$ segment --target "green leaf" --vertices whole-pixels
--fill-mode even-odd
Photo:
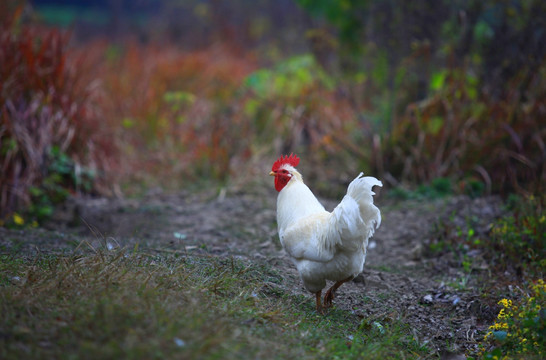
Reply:
[[[496,339],[500,341],[504,341],[507,337],[507,332],[505,331],[500,330],[498,331],[493,331],[493,334]]]
[[[385,51],[378,54],[378,55],[372,71],[372,77],[375,83],[380,86],[386,86],[388,81],[389,73],[389,68],[388,57]]]
[[[316,84],[320,84],[329,88],[333,87],[333,81],[330,76],[323,71],[310,54],[295,56],[280,63],[273,69],[264,69],[258,70],[248,76],[245,80],[245,86],[255,92],[259,97],[266,98],[273,98],[278,96],[287,97],[297,97],[308,88]]]
[[[273,75],[272,71],[266,69],[262,69],[255,72],[248,76],[245,80],[245,85],[254,91],[258,95],[262,97],[266,97],[269,93],[271,80],[272,82]]]
[[[427,131],[429,134],[436,135],[438,134],[442,127],[444,122],[442,117],[440,116],[435,116],[430,119],[430,120],[427,125]]]
[[[436,91],[440,90],[444,85],[446,77],[447,77],[447,72],[445,69],[440,71],[433,74],[431,78],[430,86],[431,90]]]
[[[125,129],[129,129],[133,127],[135,124],[135,122],[130,118],[124,118],[122,121],[122,125]]]
[[[1,149],[1,153],[2,155],[6,155],[8,152],[17,150],[17,143],[15,139],[14,138],[10,138],[8,139],[1,139],[6,143],[3,143]]]
[[[173,91],[169,92],[166,92],[163,97],[165,102],[170,103],[174,103],[191,104],[195,102],[196,98],[196,96],[191,93],[182,91]]]
[[[478,21],[478,22],[474,28],[474,36],[475,40],[479,43],[483,43],[487,41],[492,38],[493,38],[494,34],[494,32],[490,25],[485,21],[483,20]]]
[[[256,115],[259,108],[260,103],[256,100],[251,98],[245,103],[244,108],[244,112],[247,116],[252,117],[253,117]]]
[[[31,196],[36,197],[41,196],[43,194],[43,190],[37,187],[33,186],[32,185],[29,189],[29,194],[30,192]]]

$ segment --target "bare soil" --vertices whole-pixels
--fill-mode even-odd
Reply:
[[[364,273],[339,289],[333,304],[365,321],[387,322],[393,319],[401,319],[410,325],[416,338],[438,349],[444,358],[459,358],[468,349],[474,347],[496,315],[495,302],[483,296],[483,277],[492,278],[487,265],[479,252],[468,251],[472,267],[463,270],[458,252],[445,251],[438,253],[431,252],[429,245],[444,228],[449,227],[464,233],[471,222],[477,235],[486,234],[491,221],[502,214],[501,200],[495,197],[474,199],[463,197],[431,200],[394,201],[379,193],[375,200],[382,212],[383,222],[370,243]],[[160,253],[205,253],[214,256],[235,257],[268,264],[284,275],[284,291],[309,296],[309,308],[314,307],[313,297],[303,288],[294,266],[282,249],[278,239],[276,225],[276,193],[268,183],[249,187],[193,194],[189,192],[168,194],[153,190],[140,200],[122,199],[71,199],[58,210],[51,222],[41,229],[11,230],[0,228],[0,246],[2,251],[32,256],[37,252],[72,251],[78,246],[136,247],[141,251]],[[332,210],[338,201],[322,199],[327,209]]]

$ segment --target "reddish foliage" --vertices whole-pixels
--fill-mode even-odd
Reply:
[[[0,180],[0,216],[5,216],[19,207],[29,203],[30,197],[28,191],[31,186],[39,186],[41,181],[47,174],[51,150],[55,147],[72,157],[77,164],[99,171],[106,169],[114,148],[107,132],[100,123],[96,106],[96,90],[90,86],[90,79],[86,78],[85,59],[81,57],[72,57],[67,47],[68,35],[54,29],[45,29],[26,25],[19,28],[16,16],[0,26],[0,77],[2,81],[0,96],[0,138],[1,142],[0,161],[2,168],[2,176]]]
[[[126,177],[143,180],[157,180],[153,174],[162,173],[162,178],[175,184],[180,177],[210,176],[214,178],[223,178],[229,175],[230,157],[241,149],[235,145],[234,137],[238,128],[236,121],[230,121],[231,110],[236,96],[236,92],[245,76],[256,68],[251,58],[238,57],[221,47],[188,53],[173,47],[142,46],[130,42],[125,48],[117,48],[117,56],[101,64],[100,74],[106,96],[102,105],[109,123],[116,129],[127,156],[121,170]],[[86,46],[86,51],[103,54],[113,50],[103,43]]]

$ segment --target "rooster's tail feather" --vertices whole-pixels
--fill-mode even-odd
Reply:
[[[328,250],[335,246],[342,246],[343,248],[355,250],[360,247],[366,248],[368,240],[374,233],[375,229],[381,224],[381,217],[379,209],[374,205],[372,196],[375,194],[372,190],[373,186],[382,186],[382,183],[374,177],[363,177],[363,172],[349,184],[347,194],[338,206],[333,210],[329,222],[328,230],[325,234],[325,244]]]
[[[367,232],[367,236],[368,238],[372,236],[376,228],[380,227],[381,221],[381,217],[379,209],[373,204],[373,195],[376,195],[372,190],[374,185],[382,187],[382,182],[374,177],[366,176],[365,178],[361,172],[350,184],[348,188],[347,195],[351,197],[355,200],[359,207],[361,217],[365,225]]]

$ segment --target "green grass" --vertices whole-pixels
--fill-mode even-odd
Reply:
[[[419,358],[434,357],[433,352],[413,339],[410,329],[399,319],[362,319],[347,311],[333,309],[325,316],[317,315],[312,296],[296,296],[284,289],[282,275],[268,267],[234,259],[203,256],[153,256],[138,252],[117,251],[113,252],[97,251],[90,254],[78,255],[40,255],[32,260],[10,255],[0,255],[0,359],[55,358],[61,359],[82,358],[195,358],[218,359],[283,358]]]
[[[388,197],[399,200],[426,200],[444,198],[454,193],[453,186],[450,179],[446,178],[436,178],[429,183],[431,184],[423,184],[413,190],[408,190],[402,187],[395,187],[388,192]]]

